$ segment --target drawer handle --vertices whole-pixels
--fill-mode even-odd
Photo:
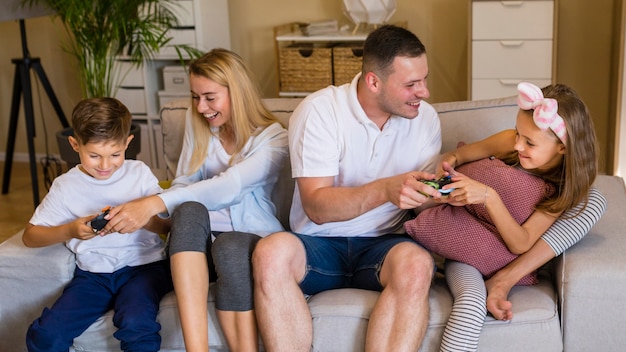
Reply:
[[[506,7],[517,7],[522,6],[524,1],[501,1],[502,5]]]
[[[516,86],[522,81],[516,80],[514,80],[500,79],[500,83],[505,86]]]
[[[523,45],[524,41],[500,41],[500,43],[502,46],[509,47],[519,47]]]

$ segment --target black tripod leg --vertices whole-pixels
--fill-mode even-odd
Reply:
[[[17,126],[22,88],[20,76],[20,65],[16,65],[15,70],[13,89],[9,127],[9,132],[7,141],[2,188],[2,194],[7,194],[9,189],[12,166],[17,128]]]
[[[49,99],[55,110],[63,127],[66,128],[70,126],[63,112],[55,94],[42,66],[39,61],[35,61],[32,65],[40,80],[47,94]]]
[[[31,179],[33,194],[34,206],[37,207],[39,203],[39,191],[37,169],[37,165],[35,155],[34,139],[35,135],[34,114],[32,100],[32,96],[29,63],[21,66],[21,76],[23,91],[23,101],[25,117],[26,121],[27,141],[29,153]]]

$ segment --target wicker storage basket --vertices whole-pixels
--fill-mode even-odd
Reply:
[[[308,44],[293,44],[279,49],[280,90],[284,92],[313,92],[332,84],[332,48],[325,46],[321,47]]]
[[[341,85],[345,83],[350,83],[356,74],[361,71],[362,65],[363,45],[362,44],[350,44],[335,46],[333,49],[333,63],[334,85]]]

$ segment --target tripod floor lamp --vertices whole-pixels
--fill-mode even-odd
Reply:
[[[42,66],[39,58],[31,57],[27,45],[24,18],[42,15],[42,9],[35,9],[30,14],[28,8],[16,10],[12,9],[18,17],[20,29],[22,49],[22,58],[11,59],[15,69],[8,135],[2,187],[2,194],[8,193],[9,188],[19,115],[20,99],[23,103],[30,167],[34,206],[39,205],[39,186],[34,142],[35,134],[35,123],[32,97],[31,70],[35,71],[63,127],[70,127]]]

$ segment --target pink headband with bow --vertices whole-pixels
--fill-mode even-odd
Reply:
[[[519,93],[517,103],[520,109],[525,110],[534,110],[533,115],[534,123],[542,130],[551,129],[565,145],[567,138],[567,133],[565,123],[562,117],[558,115],[558,102],[554,99],[548,98],[544,98],[543,94],[540,88],[533,84],[524,82],[518,84],[517,88]]]

